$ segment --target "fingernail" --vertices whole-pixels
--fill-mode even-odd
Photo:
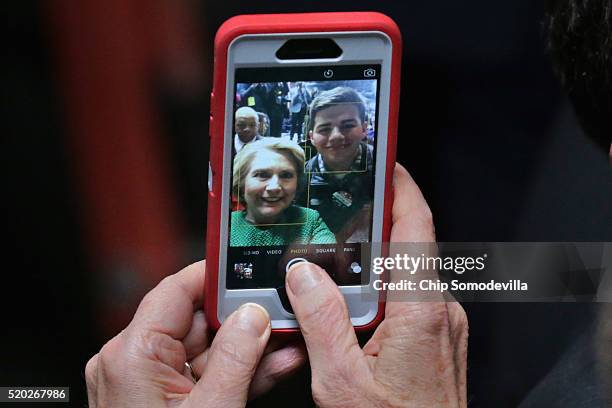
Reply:
[[[296,295],[300,295],[310,291],[319,285],[322,281],[322,275],[320,269],[314,264],[305,262],[301,262],[291,266],[286,275],[286,281],[292,292]]]
[[[270,324],[270,318],[268,312],[262,307],[254,303],[245,303],[234,313],[236,313],[235,317],[236,325],[256,337],[262,336],[266,331]]]

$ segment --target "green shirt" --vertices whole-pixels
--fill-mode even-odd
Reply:
[[[252,224],[245,219],[246,211],[234,211],[231,215],[230,246],[238,247],[243,246],[267,246],[297,244],[336,244],[335,236],[329,229],[316,210],[291,205],[284,213],[278,223],[272,225],[258,226]]]

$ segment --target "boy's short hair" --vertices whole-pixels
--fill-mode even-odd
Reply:
[[[364,101],[360,94],[352,88],[346,87],[337,87],[330,90],[324,91],[317,95],[310,105],[309,109],[308,130],[313,130],[316,114],[320,111],[339,104],[353,104],[357,109],[362,123],[366,123],[366,109]]]

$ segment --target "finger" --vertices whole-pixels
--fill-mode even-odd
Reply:
[[[187,361],[191,364],[191,369],[187,368],[187,366],[183,373],[186,378],[192,380],[194,374],[196,379],[201,377],[205,364],[208,353],[208,333],[206,320],[204,312],[201,310],[197,310],[194,314],[191,328],[183,340]],[[193,371],[193,375],[192,375],[191,370]]]
[[[393,224],[391,234],[391,240],[389,257],[393,257],[398,253],[401,257],[405,254],[419,258],[421,254],[434,255],[435,249],[435,231],[431,211],[420,190],[406,169],[397,162],[394,173],[394,199],[392,211]],[[407,293],[400,291],[392,291],[386,295],[385,319],[387,323],[396,317],[402,319],[413,314],[415,310],[420,310],[421,305],[416,305],[411,301],[439,301],[443,300],[443,295],[435,291],[425,292],[418,290]],[[426,276],[422,270],[410,275],[403,271],[392,269],[389,278],[391,282],[398,282],[405,278],[417,282],[422,279],[437,279],[437,274],[435,270],[428,272],[430,276]],[[390,324],[386,324],[381,329],[376,331],[364,348],[364,352],[369,355],[378,355],[381,348],[381,339],[385,339],[387,335],[385,328]],[[427,311],[427,303],[422,305]]]
[[[191,381],[195,384],[197,381],[198,377],[195,373],[195,371],[191,365],[191,369],[186,362],[183,368],[182,375],[187,379]]]
[[[457,392],[461,400],[460,406],[467,406],[467,367],[468,331],[468,320],[465,311],[458,302],[448,303],[448,308],[450,327],[451,344],[454,351],[453,355],[456,372],[456,376]]]
[[[329,370],[344,369],[348,362],[353,362],[363,357],[363,353],[359,346],[353,327],[349,318],[348,310],[343,297],[338,288],[325,271],[313,263],[301,262],[291,267],[287,273],[286,278],[287,293],[297,319],[307,347],[310,363],[313,370],[323,374],[334,375]]]
[[[127,330],[129,336],[136,336],[141,332],[151,331],[168,335],[174,339],[181,340],[187,335],[192,326],[194,311],[200,309],[203,302],[205,261],[200,261],[189,266],[179,272],[164,279],[144,297],[136,312],[134,317]]]
[[[248,396],[249,400],[256,398],[266,393],[270,390],[277,384],[295,373],[304,365],[307,360],[307,355],[303,343],[292,344],[263,356],[254,376],[250,387]]]
[[[208,359],[210,348],[203,352],[193,358],[190,362],[192,369],[197,379],[201,378]],[[190,376],[187,378],[191,378]]]
[[[269,341],[264,352],[264,356],[282,348],[292,346],[296,341],[296,339],[300,339],[302,337],[298,336],[293,337],[293,334],[292,337],[284,337],[272,336]]]
[[[249,400],[264,394],[277,383],[290,376],[304,364],[307,359],[305,348],[303,342],[287,344],[287,339],[271,338],[266,347],[262,358],[255,374],[249,390]],[[206,365],[210,348],[203,352],[191,360],[191,365],[196,378],[200,378]],[[191,373],[186,371],[186,376],[191,379]]]
[[[271,333],[270,320],[268,313],[259,305],[249,303],[242,306],[223,323],[214,340],[209,351],[202,376],[190,394],[189,399],[191,406],[204,406],[243,407],[246,403],[250,384]]]
[[[435,242],[435,233],[432,215],[431,211],[420,190],[406,169],[401,164],[396,163],[393,182],[394,188],[394,199],[392,211],[392,215],[393,225],[391,235],[391,242]]]
[[[96,408],[97,404],[98,368],[98,362],[99,354],[96,354],[89,360],[86,366],[85,370],[85,374],[87,389],[89,407]]]
[[[393,223],[391,235],[390,253],[391,257],[407,255],[413,259],[434,257],[437,252],[432,214],[420,190],[405,168],[399,164],[396,164],[394,175],[394,200],[392,212]],[[420,281],[425,280],[435,281],[438,277],[436,269],[426,270],[421,268],[417,271],[413,271],[409,273],[404,270],[392,269],[389,278],[391,282],[400,282],[405,279],[414,281],[417,290],[405,291],[390,291],[387,295],[387,299],[385,311],[387,317],[401,316],[407,313],[406,303],[410,301],[444,301],[443,295],[437,291],[421,291],[418,285]]]
[[[193,315],[191,326],[187,334],[183,339],[187,360],[189,360],[202,353],[208,345],[208,334],[206,318],[203,310],[197,310]]]

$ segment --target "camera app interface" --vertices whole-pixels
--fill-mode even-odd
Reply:
[[[283,288],[286,270],[293,263],[305,260],[321,265],[339,285],[359,285],[368,283],[369,270],[362,260],[362,244],[371,242],[376,142],[376,124],[380,65],[352,65],[348,66],[275,68],[240,68],[236,70],[233,121],[234,134],[231,141],[232,167],[232,185],[230,198],[228,263],[226,284],[228,289]]]

